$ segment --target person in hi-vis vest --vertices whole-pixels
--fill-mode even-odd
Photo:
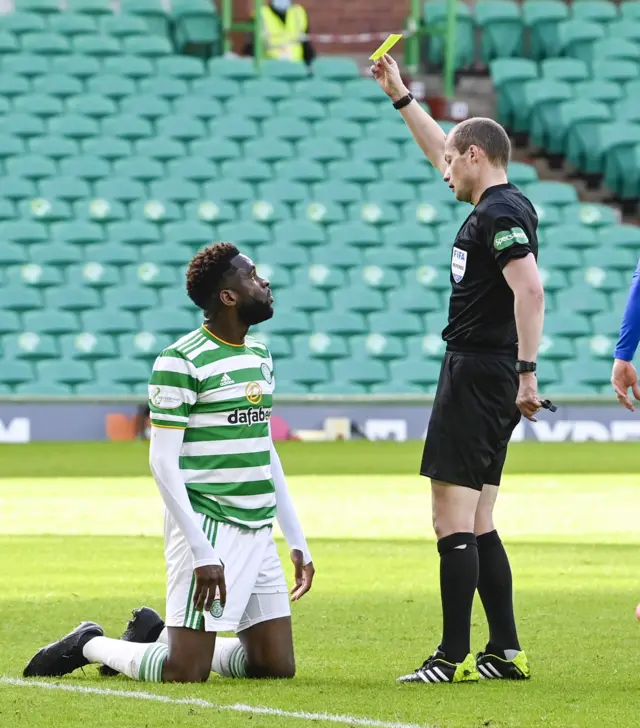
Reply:
[[[310,65],[315,56],[315,52],[311,43],[308,39],[309,24],[306,10],[300,4],[294,4],[289,0],[271,0],[271,3],[265,3],[262,8],[262,26],[264,54],[264,58],[303,62]],[[254,55],[255,51],[252,34],[247,39],[244,51],[246,55]]]

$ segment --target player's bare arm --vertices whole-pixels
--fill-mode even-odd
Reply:
[[[444,159],[444,151],[446,135],[438,123],[416,102],[411,102],[399,110],[418,145],[435,168],[444,173],[446,166]],[[390,55],[386,54],[371,67],[371,72],[382,89],[394,103],[408,95],[409,91],[403,83],[397,63]]]
[[[544,318],[544,292],[535,257],[531,253],[522,258],[511,260],[503,270],[504,276],[514,295],[514,311],[518,337],[518,360],[535,362],[542,334]],[[541,406],[537,390],[537,379],[534,372],[520,373],[520,385],[516,402],[519,409],[526,418],[535,422],[535,415]]]

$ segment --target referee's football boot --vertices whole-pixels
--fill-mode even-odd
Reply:
[[[57,641],[40,649],[29,662],[23,672],[23,677],[61,677],[89,664],[83,653],[84,646],[93,638],[104,636],[104,632],[101,626],[92,622],[83,622],[69,634]]]
[[[509,660],[508,653],[503,652],[501,656],[485,650],[477,655],[476,662],[481,679],[525,680],[531,678],[531,671],[525,651],[517,651]]]
[[[398,678],[396,682],[403,683],[448,683],[479,682],[480,676],[473,655],[469,654],[462,663],[453,663],[446,660],[443,652],[438,649],[433,655],[425,661],[423,665],[412,673]]]
[[[128,623],[126,628],[119,640],[137,643],[155,643],[163,630],[165,625],[164,621],[156,611],[147,607],[132,610],[132,618]],[[100,676],[109,677],[119,675],[118,671],[106,665],[101,665],[99,669]]]

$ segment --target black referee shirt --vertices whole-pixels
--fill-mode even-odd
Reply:
[[[537,226],[538,220],[534,207],[515,185],[508,183],[490,187],[484,193],[456,236],[452,252],[450,281],[452,286],[447,327],[442,332],[449,351],[515,354],[517,349],[517,336],[514,312],[514,296],[501,271],[510,260],[524,257],[529,253],[538,254]]]

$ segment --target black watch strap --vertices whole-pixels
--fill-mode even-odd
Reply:
[[[536,372],[537,367],[536,362],[532,362],[520,360],[517,360],[515,366],[516,372],[521,373]]]
[[[414,100],[414,96],[409,92],[408,94],[392,104],[396,110],[400,110],[409,104]]]

